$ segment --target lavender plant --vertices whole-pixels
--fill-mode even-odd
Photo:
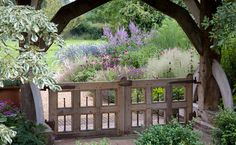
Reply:
[[[124,56],[128,54],[131,51],[135,51],[145,44],[144,41],[146,38],[150,36],[149,33],[147,33],[141,30],[132,22],[130,22],[129,26],[129,30],[125,30],[125,28],[123,27],[118,28],[114,35],[109,27],[104,27],[103,31],[104,37],[108,40],[108,44],[105,49],[106,49],[106,55],[104,55],[104,60],[106,60],[106,65],[105,63],[104,69],[111,68],[115,67],[120,64],[120,61],[125,58]]]
[[[105,53],[103,48],[104,46],[102,45],[88,44],[86,45],[71,45],[64,48],[59,49],[55,54],[56,57],[60,62],[62,64],[65,66],[68,66],[68,63],[73,63],[77,61],[77,60],[81,60],[82,58],[86,56],[86,57],[91,56],[100,56],[104,54]]]

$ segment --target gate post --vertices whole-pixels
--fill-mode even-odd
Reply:
[[[189,122],[187,121],[192,120],[193,104],[193,84],[191,83],[187,83],[185,89],[186,87],[185,91],[187,104],[186,113],[186,122]],[[191,74],[190,73],[187,77],[187,79],[193,80],[191,79],[193,79],[193,75]]]
[[[152,100],[151,87],[146,87],[145,90],[145,98],[146,100],[145,101],[147,105],[146,111],[145,114],[145,126],[147,127],[151,125],[152,125],[152,110],[150,106],[152,105]]]
[[[166,122],[167,124],[170,120],[171,122],[172,112],[172,86],[173,85],[169,84],[165,87],[166,92],[165,97],[166,95],[166,102],[167,106],[166,111],[166,117],[165,120],[166,118]]]
[[[57,99],[58,94],[57,92],[53,92],[53,91],[49,89],[48,91],[49,95],[48,100],[49,98],[49,122],[51,122],[52,126],[49,127],[52,127],[53,131],[57,133],[58,132],[58,128],[55,127],[58,127],[58,122],[57,115],[56,113],[58,100]]]
[[[118,85],[117,94],[117,101],[118,105],[117,103],[119,109],[117,117],[118,117],[117,120],[118,134],[120,135],[124,135],[125,131],[125,94],[124,96],[125,92],[125,87],[123,86]]]
[[[126,79],[128,78],[124,77],[120,79],[119,84],[120,88],[119,95],[118,95],[120,98],[120,126],[121,124],[120,129],[122,133],[122,134],[127,133],[129,133],[131,128],[130,129],[131,125],[131,97],[130,86],[132,86],[132,81]]]

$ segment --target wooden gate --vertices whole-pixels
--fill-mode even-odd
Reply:
[[[88,136],[112,136],[121,135],[135,131],[140,131],[146,127],[155,124],[164,124],[171,120],[172,117],[176,117],[179,122],[185,123],[191,119],[192,109],[192,75],[190,75],[186,78],[170,79],[144,80],[134,80],[134,81],[123,79],[119,81],[109,82],[73,83],[66,83],[60,84],[62,91],[58,92],[49,91],[49,121],[54,123],[54,131],[56,136],[60,138],[64,137],[81,136],[81,137]]]

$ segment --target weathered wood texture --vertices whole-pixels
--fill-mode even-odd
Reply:
[[[192,75],[190,75],[186,78],[170,79],[144,80],[134,80],[136,81],[125,80],[110,82],[77,83],[66,83],[60,84],[64,89],[59,92],[55,92],[49,91],[49,121],[55,122],[54,132],[58,138],[77,136],[100,136],[105,135],[114,136],[121,135],[135,131],[139,131],[153,124],[164,124],[171,120],[172,116],[178,118],[179,122],[185,123],[191,119],[192,109],[192,83],[188,83],[192,81]],[[161,88],[165,91],[163,92],[164,100],[154,101],[154,88]],[[179,100],[174,100],[174,87],[179,87],[184,89],[183,98]],[[113,97],[109,103],[109,98]],[[156,114],[152,112],[157,112]]]

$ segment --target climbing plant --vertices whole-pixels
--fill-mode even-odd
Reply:
[[[36,10],[29,6],[16,6],[13,2],[5,0],[1,0],[0,3],[0,54],[0,86],[3,86],[3,80],[9,79],[12,80],[18,79],[23,83],[32,82],[36,84],[39,88],[48,87],[53,90],[59,90],[60,88],[56,83],[52,76],[47,66],[46,59],[44,59],[45,54],[44,49],[50,46],[54,43],[58,44],[59,46],[63,46],[63,41],[61,37],[57,34],[57,26],[49,21],[47,17],[40,11]]]

